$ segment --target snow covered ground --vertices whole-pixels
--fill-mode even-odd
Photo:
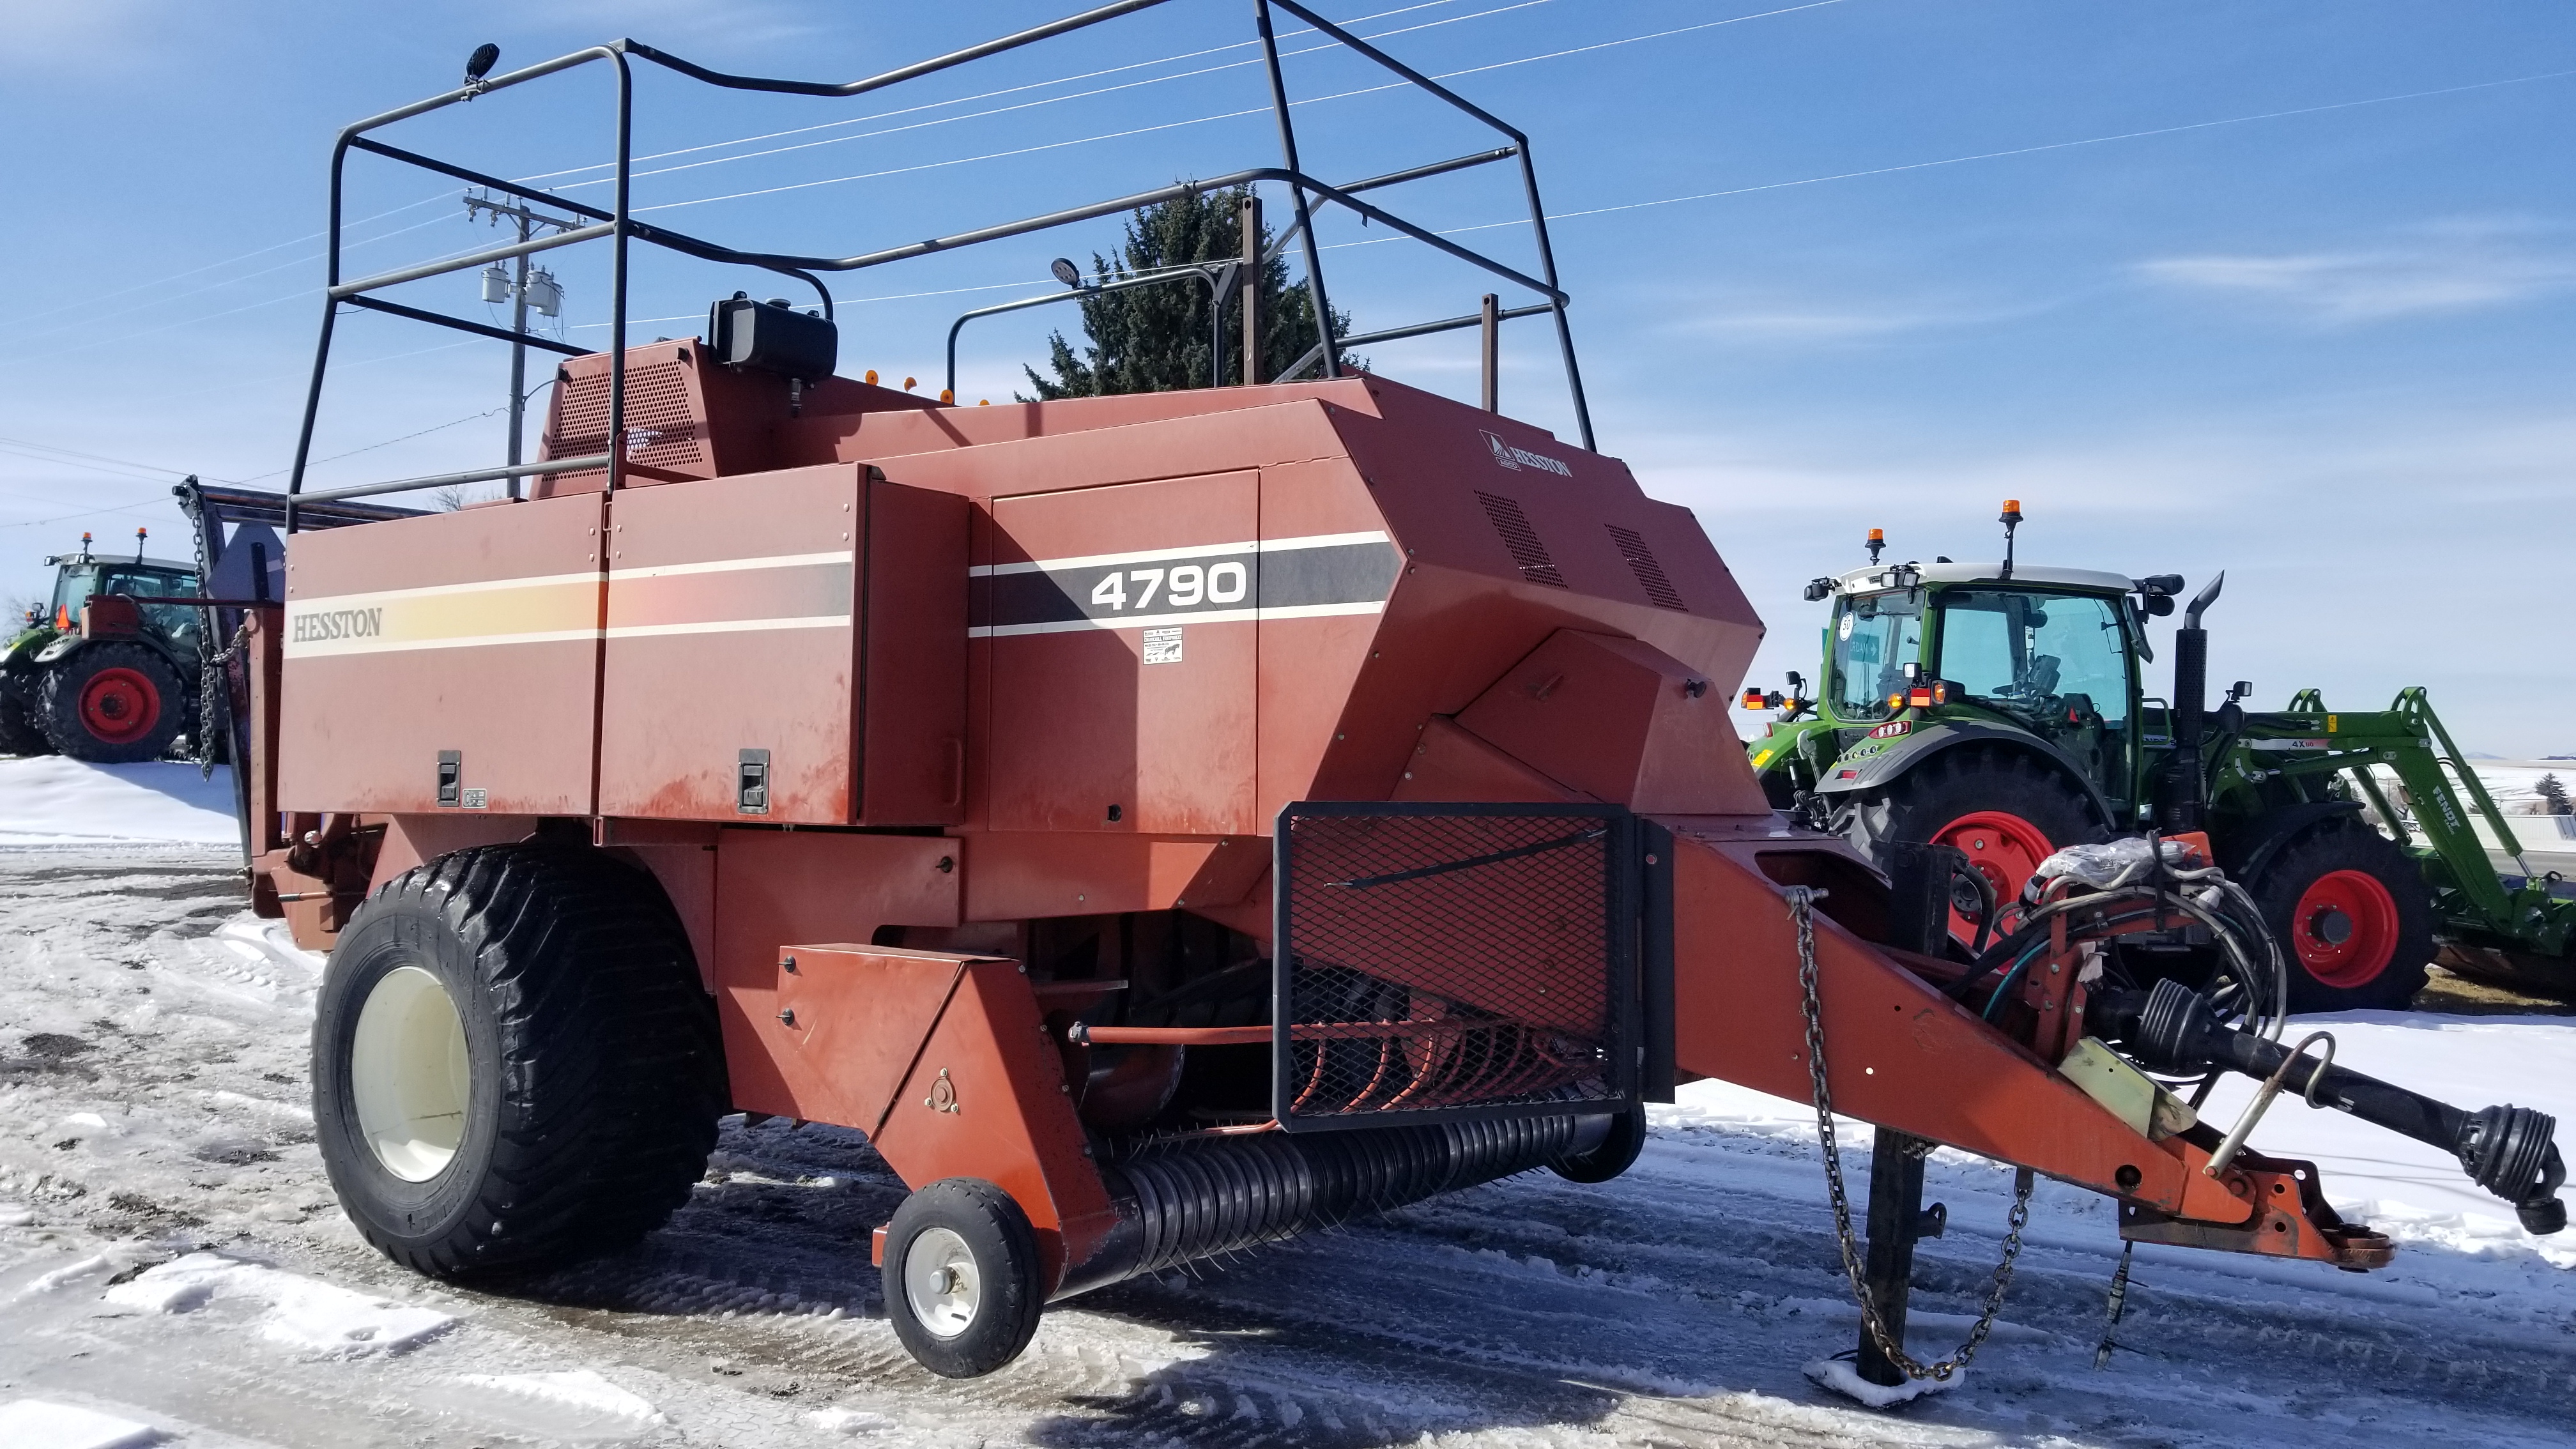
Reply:
[[[319,961],[241,910],[227,782],[178,765],[112,769],[0,760],[0,1449],[115,1449],[119,1446],[886,1445],[2108,1445],[2576,1444],[2576,1241],[2531,1239],[2439,1153],[2287,1100],[2254,1142],[2319,1162],[2333,1200],[2401,1242],[2397,1265],[2365,1278],[2307,1264],[2143,1248],[2111,1367],[2091,1369],[2118,1244],[2109,1203],[2043,1183],[2003,1322],[1958,1388],[1888,1413],[1860,1410],[1810,1385],[1799,1368],[1854,1337],[1806,1106],[1711,1082],[1687,1087],[1626,1179],[1587,1189],[1536,1173],[1212,1267],[1119,1286],[1050,1311],[1028,1356],[989,1380],[951,1384],[912,1366],[887,1329],[865,1242],[904,1190],[855,1134],[732,1119],[692,1205],[633,1254],[486,1294],[412,1278],[363,1247],[337,1211],[314,1149],[303,1062]],[[2328,1018],[2343,1063],[2474,1106],[2507,1099],[2576,1119],[2576,1026],[2566,1019],[2359,1014]],[[1969,1323],[2000,1245],[2010,1174],[1946,1150],[1931,1160],[1929,1195],[1951,1208],[1949,1236],[1922,1245],[1913,1339],[1919,1356],[1945,1352]],[[1847,1124],[1856,1193],[1865,1191],[1867,1129]]]
[[[166,762],[98,766],[49,755],[29,758],[0,757],[0,847],[139,841],[236,846],[239,840],[233,781],[229,767],[219,766],[206,778],[195,765]]]

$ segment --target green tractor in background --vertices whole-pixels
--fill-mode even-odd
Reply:
[[[30,611],[19,632],[0,645],[0,754],[30,755],[56,752],[91,763],[153,761],[168,755],[180,736],[194,733],[203,644],[199,608],[171,601],[199,594],[199,574],[191,564],[142,557],[147,531],[139,528],[133,560],[97,559],[84,533],[81,553],[47,558],[57,572],[52,598],[44,611]]]
[[[2217,710],[2205,709],[2207,636],[2200,617],[2219,595],[2223,573],[2192,599],[2176,638],[2171,702],[2147,694],[2148,618],[2173,614],[2184,580],[2014,564],[2018,502],[2006,502],[2004,562],[1879,564],[1883,534],[1870,533],[1871,566],[1809,583],[1805,598],[1831,604],[1816,698],[1793,672],[1787,694],[1748,689],[1742,706],[1784,712],[1748,750],[1773,804],[1813,827],[1836,832],[1887,868],[1898,844],[1954,847],[2008,909],[2041,860],[2060,847],[2131,834],[2205,831],[2218,863],[2251,893],[2282,947],[2293,1011],[2406,1007],[2424,984],[2441,935],[2452,968],[2525,986],[2576,992],[2576,906],[2550,877],[2500,875],[2468,823],[2474,807],[2514,858],[2522,853],[2503,817],[2415,688],[2383,714],[2334,714],[2309,690],[2278,714],[2243,710],[2250,684],[2234,684]],[[1985,908],[1973,882],[1953,880],[1952,933],[1969,942]]]

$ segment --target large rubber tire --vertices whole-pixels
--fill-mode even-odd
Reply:
[[[974,1378],[1004,1367],[1023,1351],[1036,1330],[1044,1299],[1038,1244],[1026,1214],[1007,1192],[992,1183],[976,1178],[951,1178],[929,1183],[902,1202],[887,1230],[882,1270],[882,1291],[890,1323],[906,1350],[925,1368],[946,1378]]]
[[[1999,911],[2016,899],[2038,863],[2057,848],[2102,840],[2107,829],[2085,794],[2071,781],[2026,754],[1967,746],[1939,753],[1877,792],[1838,798],[1829,817],[1833,829],[1885,870],[1891,866],[1893,845],[1939,843],[1959,848],[1994,887]],[[1974,938],[1975,916],[1954,907],[1950,931],[1965,944]]]
[[[2415,861],[2390,840],[2360,820],[2336,816],[2294,837],[2265,862],[2250,890],[2277,940],[2289,972],[2289,1003],[2294,1012],[2408,1008],[2424,986],[2435,951],[2431,891]]]
[[[36,756],[54,753],[54,746],[35,721],[32,693],[18,677],[0,678],[0,756]]]
[[[145,645],[121,642],[93,643],[50,668],[44,677],[37,719],[56,749],[69,758],[95,763],[131,763],[162,759],[189,724],[185,687],[164,657]]]
[[[725,1103],[720,1035],[682,926],[652,877],[586,847],[520,844],[459,850],[397,876],[362,905],[334,948],[319,995],[312,1053],[314,1111],[321,1156],[344,1210],[368,1242],[411,1269],[447,1279],[545,1270],[626,1248],[668,1219],[703,1173]]]

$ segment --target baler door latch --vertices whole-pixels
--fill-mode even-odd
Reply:
[[[770,809],[769,774],[771,753],[765,749],[742,749],[738,758],[738,811],[744,814],[767,814]]]
[[[437,754],[437,772],[436,803],[442,807],[455,807],[461,804],[461,751],[445,750]]]

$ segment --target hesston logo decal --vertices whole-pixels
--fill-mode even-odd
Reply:
[[[382,636],[382,607],[300,612],[294,616],[292,642],[302,644],[344,639],[373,638]]]
[[[1572,475],[1570,467],[1563,461],[1526,450],[1510,444],[1492,432],[1481,430],[1495,461],[1506,470],[1518,471],[1525,468],[1548,472],[1570,479]]]

